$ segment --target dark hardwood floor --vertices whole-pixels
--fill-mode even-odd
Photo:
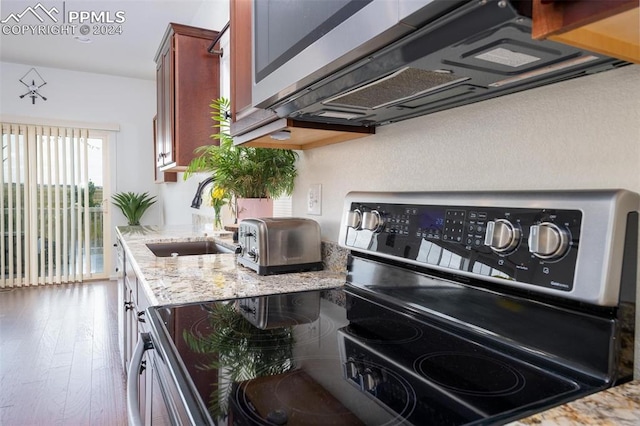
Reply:
[[[0,426],[25,425],[126,425],[125,378],[120,364],[117,336],[117,284],[114,280],[76,284],[22,288],[0,291]]]

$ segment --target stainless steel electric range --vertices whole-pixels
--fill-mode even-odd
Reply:
[[[475,425],[502,424],[629,380],[632,376],[639,195],[623,190],[592,191],[447,193],[349,193],[346,198],[338,243],[350,250],[345,288],[331,291],[297,293],[149,309],[151,367],[157,374],[162,404],[168,408],[159,419],[176,424],[263,425]]]

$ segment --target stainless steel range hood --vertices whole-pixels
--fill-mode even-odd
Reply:
[[[280,116],[304,121],[362,126],[382,125],[560,81],[626,65],[626,62],[550,41],[538,41],[531,38],[531,1],[476,0],[465,3],[442,16],[432,19],[425,15],[420,26],[416,30],[391,44],[384,46],[335,72],[322,77],[298,91],[274,102],[268,107]],[[412,17],[416,22],[421,18],[419,10]]]

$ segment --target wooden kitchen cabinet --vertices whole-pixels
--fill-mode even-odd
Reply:
[[[294,149],[300,150],[318,147],[363,137],[375,133],[375,127],[360,127],[306,122],[278,117],[274,112],[252,107],[252,0],[230,0],[230,76],[231,126],[230,133],[234,138],[234,144],[259,147]],[[291,137],[286,140],[278,140],[271,137],[274,132],[287,131]]]
[[[189,163],[194,157],[194,148],[211,143],[212,124],[210,103],[220,96],[219,56],[206,51],[219,32],[178,24],[170,23],[155,56],[156,68],[157,100],[157,125],[155,162],[159,170],[173,172],[184,171]]]
[[[571,1],[549,0],[533,0],[533,15],[532,38],[537,39],[547,39],[571,45],[597,53],[640,64],[640,9],[638,0],[579,0]]]

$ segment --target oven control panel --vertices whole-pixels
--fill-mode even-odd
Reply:
[[[576,210],[494,207],[389,204],[385,203],[372,204],[355,202],[351,206],[345,245],[349,247],[364,248],[374,252],[456,271],[465,271],[482,276],[512,280],[570,291],[574,287],[573,279],[579,245],[582,213]]]
[[[638,195],[624,190],[595,191],[502,192],[464,193],[351,193],[347,195],[338,243],[350,250],[480,279],[602,305],[617,304],[620,271],[610,270],[610,259],[623,251],[627,215],[637,209]],[[608,282],[611,277],[618,282]]]

